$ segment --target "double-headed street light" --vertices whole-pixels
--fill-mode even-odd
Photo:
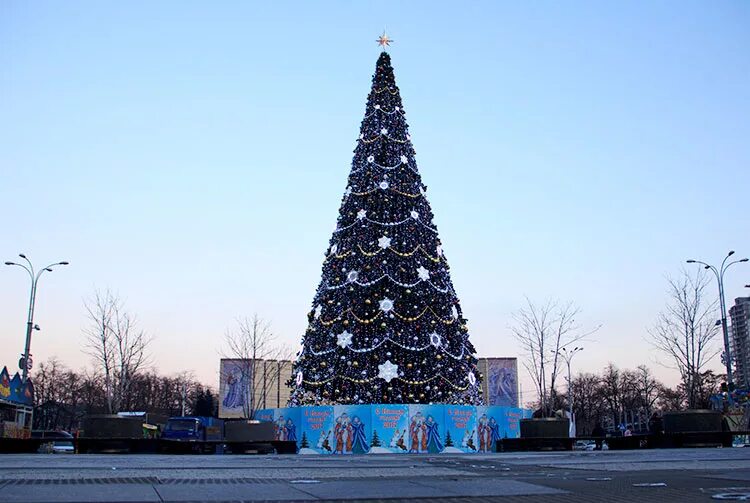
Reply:
[[[713,266],[702,261],[691,259],[686,262],[691,264],[695,263],[703,265],[704,269],[711,270],[715,275],[717,279],[719,291],[721,315],[721,320],[724,342],[724,351],[728,389],[732,389],[733,384],[731,354],[727,323],[724,289],[724,275],[727,269],[733,265],[739,263],[748,262],[749,258],[744,258],[727,262],[730,257],[734,255],[734,250],[730,250],[718,269]]]
[[[31,336],[34,329],[39,330],[39,327],[34,325],[33,319],[38,281],[43,272],[47,271],[52,272],[52,267],[59,265],[68,265],[70,262],[64,261],[53,263],[36,272],[30,260],[23,254],[19,254],[19,257],[23,259],[27,265],[6,261],[5,265],[22,267],[28,273],[31,279],[31,286],[29,307],[26,334],[25,347],[21,364],[22,376],[22,383],[26,383],[28,376],[28,372],[30,365]]]
[[[569,408],[569,410],[571,421],[573,421],[573,390],[572,386],[571,363],[573,356],[584,349],[577,346],[570,350],[565,347],[561,348],[561,356],[565,361],[567,366],[568,380]]]
[[[574,355],[584,349],[577,346],[569,350],[566,346],[561,348],[557,351],[553,350],[550,351],[554,354],[561,357],[565,362],[567,367],[568,381],[569,414],[571,423],[571,435],[572,437],[573,413],[573,390],[572,385],[571,362]]]

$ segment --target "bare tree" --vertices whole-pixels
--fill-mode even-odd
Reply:
[[[267,399],[273,399],[268,395],[274,392],[274,387],[278,387],[283,371],[292,363],[288,362],[292,352],[287,348],[278,344],[277,336],[273,333],[270,323],[253,314],[252,318],[241,318],[237,320],[237,326],[227,331],[225,335],[226,350],[222,357],[232,359],[232,375],[221,375],[221,381],[238,380],[240,384],[238,401],[242,404],[243,417],[253,419],[257,410],[265,407]]]
[[[670,367],[679,371],[686,397],[688,408],[695,408],[699,398],[700,377],[709,361],[719,353],[720,349],[714,348],[712,343],[718,332],[717,321],[717,300],[708,298],[706,290],[709,278],[700,268],[695,274],[684,271],[678,279],[668,278],[668,301],[664,310],[660,313],[654,326],[649,330],[650,340],[654,347],[664,354],[670,362]]]
[[[562,348],[581,340],[596,331],[598,327],[589,331],[582,331],[576,320],[576,316],[580,313],[580,309],[574,306],[572,302],[562,304],[557,301],[550,300],[540,305],[536,305],[526,297],[527,306],[512,314],[516,324],[511,327],[515,337],[521,345],[521,350],[525,357],[524,365],[532,379],[539,397],[541,413],[546,416],[550,415],[556,404],[557,397],[556,380],[563,364],[559,353]]]
[[[152,340],[137,325],[137,319],[125,310],[123,302],[109,291],[104,292],[96,291],[93,298],[85,304],[90,323],[84,331],[87,337],[86,349],[103,375],[108,413],[118,413],[130,390],[134,377],[148,365],[147,347]]]
[[[634,386],[640,401],[640,405],[644,410],[646,414],[650,417],[653,412],[660,397],[663,386],[653,375],[650,369],[644,365],[639,365],[634,373]]]

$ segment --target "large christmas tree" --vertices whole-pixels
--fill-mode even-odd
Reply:
[[[403,106],[388,53],[382,52],[378,60],[336,227],[323,265],[322,278],[308,316],[309,324],[293,372],[290,405],[381,403],[430,403],[481,404],[481,389],[474,348],[468,338],[467,326],[450,278],[449,269],[417,166]]]

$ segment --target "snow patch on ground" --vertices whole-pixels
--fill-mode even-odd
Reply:
[[[319,455],[320,453],[313,449],[307,448],[300,448],[298,453],[304,455]]]
[[[441,451],[441,453],[446,454],[463,454],[466,453],[462,450],[458,448],[454,447],[445,447],[443,451]]]
[[[371,447],[369,454],[391,454],[395,453],[391,449],[383,447]]]

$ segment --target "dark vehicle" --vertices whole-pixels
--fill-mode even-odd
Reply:
[[[160,427],[166,421],[166,417],[153,414],[139,413],[121,413],[117,415],[89,415],[84,420],[83,427],[78,439],[79,452],[85,453],[94,452],[156,452]]]
[[[210,417],[193,416],[170,417],[161,436],[163,448],[169,451],[215,452],[217,446],[222,440],[224,436],[224,424],[222,420]]]
[[[168,420],[162,435],[163,439],[190,441],[203,441],[222,440],[224,432],[223,421],[212,417],[190,416],[173,417]]]
[[[35,430],[31,432],[31,439],[38,439],[42,440],[38,452],[47,453],[74,453],[75,451],[73,435],[65,431],[39,430]]]

